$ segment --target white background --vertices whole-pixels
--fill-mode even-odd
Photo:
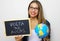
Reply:
[[[15,19],[27,18],[28,16],[28,6],[31,0],[0,0],[0,41],[15,41],[14,37],[5,37],[5,33],[4,30],[5,32],[4,27],[5,29],[4,24],[4,20],[8,20]],[[60,15],[60,0],[39,0],[42,4],[44,12],[44,15],[46,19],[50,22],[51,26],[51,41],[60,41],[60,25],[59,27],[60,23],[59,25],[60,21],[59,23],[60,19],[59,20]]]

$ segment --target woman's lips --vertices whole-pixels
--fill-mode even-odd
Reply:
[[[33,15],[35,15],[35,12],[30,13]]]

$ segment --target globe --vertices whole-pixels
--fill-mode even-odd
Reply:
[[[49,31],[48,26],[45,24],[41,23],[41,24],[36,25],[35,30],[36,33],[39,38],[44,38],[48,35]]]

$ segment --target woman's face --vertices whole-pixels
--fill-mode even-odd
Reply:
[[[38,13],[38,5],[35,3],[31,3],[31,5],[30,5],[28,13],[29,13],[30,17],[35,18],[33,17],[37,17]]]

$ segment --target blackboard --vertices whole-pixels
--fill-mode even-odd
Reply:
[[[29,22],[30,24],[29,19],[24,19],[22,20],[16,20],[4,21],[5,26],[6,36],[10,36],[19,35],[30,35],[30,27]]]

